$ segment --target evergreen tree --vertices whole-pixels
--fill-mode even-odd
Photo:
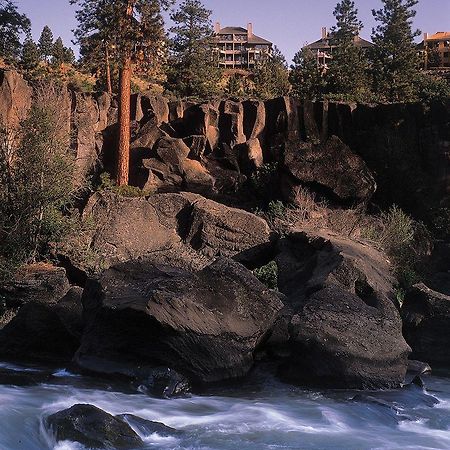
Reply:
[[[358,19],[358,11],[353,0],[343,0],[337,4],[333,14],[336,19],[336,26],[331,29],[333,43],[335,47],[332,60],[326,74],[328,91],[330,93],[348,100],[355,100],[366,99],[370,91],[369,81],[367,73],[368,67],[368,60],[362,49],[356,46],[355,42],[363,26],[362,22]]]
[[[63,62],[67,64],[74,64],[76,59],[75,56],[73,49],[69,47],[64,47],[64,55]]]
[[[292,95],[307,100],[314,100],[321,99],[324,93],[325,85],[322,68],[318,64],[317,59],[313,52],[305,46],[294,57],[289,78],[292,86]]]
[[[280,50],[275,45],[272,55],[267,55],[260,60],[256,65],[254,73],[255,95],[264,100],[283,96],[288,94],[290,90],[289,76],[286,61]]]
[[[178,95],[184,97],[196,97],[204,99],[217,95],[220,91],[218,87],[221,79],[221,72],[219,68],[212,49],[213,28],[210,19],[211,11],[206,9],[199,0],[184,0],[177,11],[171,15],[171,19],[175,24],[169,31],[174,35],[171,41],[171,62],[168,77],[167,88]]]
[[[52,55],[54,43],[53,38],[53,34],[51,30],[48,26],[45,26],[41,33],[38,43],[42,58],[43,58],[47,63]]]
[[[20,61],[20,66],[25,70],[30,72],[34,70],[39,66],[40,60],[40,52],[38,47],[31,37],[31,35],[28,35],[23,44]]]
[[[383,8],[371,11],[378,24],[373,31],[372,39],[375,44],[373,51],[373,73],[375,93],[385,100],[393,102],[401,102],[412,101],[416,98],[414,86],[418,76],[420,60],[413,39],[420,34],[419,30],[412,31],[412,20],[417,13],[412,8],[417,4],[419,0],[382,0]]]
[[[79,42],[97,34],[100,40],[107,43],[106,50],[114,50],[114,55],[119,62],[120,77],[119,88],[119,125],[117,159],[117,185],[128,185],[129,169],[130,141],[130,115],[131,79],[133,71],[133,66],[143,66],[154,63],[161,55],[165,40],[165,36],[161,8],[169,6],[173,0],[70,0],[71,4],[78,4],[79,8],[76,13],[78,25],[75,35]]]
[[[56,66],[59,66],[65,62],[66,50],[65,48],[61,37],[58,37],[54,44],[53,45],[52,54],[51,52],[52,60],[52,64]]]
[[[9,0],[0,0],[0,57],[9,62],[15,61],[20,55],[22,46],[21,43],[21,36],[29,32],[31,24],[28,18],[24,14],[20,14],[16,6]]]

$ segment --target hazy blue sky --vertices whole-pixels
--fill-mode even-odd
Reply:
[[[204,4],[213,11],[212,21],[218,21],[223,25],[246,26],[248,21],[254,22],[254,33],[274,42],[290,61],[297,50],[306,43],[314,41],[320,37],[320,30],[322,26],[331,27],[334,23],[332,12],[338,0],[204,0]],[[61,35],[67,46],[72,38],[72,30],[76,24],[74,17],[74,7],[69,6],[69,0],[15,0],[21,11],[25,12],[32,20],[33,28],[33,35],[37,38],[44,25],[48,24],[53,30],[55,37]],[[433,33],[437,31],[450,31],[450,0],[420,0],[417,10],[415,26],[425,32]],[[369,39],[373,25],[371,10],[380,6],[381,0],[357,0],[360,16],[365,25],[362,36]]]

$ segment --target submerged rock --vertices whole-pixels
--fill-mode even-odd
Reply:
[[[115,417],[92,405],[86,404],[76,404],[70,408],[51,415],[45,419],[45,423],[48,429],[53,432],[57,441],[67,441],[77,442],[89,448],[98,449],[134,449],[143,445],[143,441],[127,422],[119,417]]]

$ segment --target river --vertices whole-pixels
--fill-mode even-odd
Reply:
[[[400,390],[371,392],[306,390],[281,383],[272,376],[255,372],[248,380],[237,385],[211,389],[199,395],[169,400],[150,397],[127,386],[96,380],[71,373],[63,368],[24,367],[0,362],[0,450],[80,450],[82,446],[69,442],[55,443],[53,436],[45,430],[42,419],[47,415],[79,403],[93,404],[112,414],[131,413],[144,418],[161,422],[184,432],[182,436],[165,437],[154,434],[148,436],[142,435],[147,449],[196,450],[343,449],[450,449],[450,374],[439,374],[425,377],[426,390],[412,385]]]

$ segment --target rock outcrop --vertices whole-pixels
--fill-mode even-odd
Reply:
[[[219,259],[199,272],[193,273],[170,267],[154,265],[144,261],[130,262],[113,267],[106,271],[97,279],[88,282],[83,297],[84,309],[88,322],[76,360],[81,367],[92,359],[134,363],[139,365],[168,366],[188,376],[192,381],[201,383],[243,377],[253,365],[253,352],[268,334],[283,304],[276,293],[270,291],[240,264],[228,259]]]

